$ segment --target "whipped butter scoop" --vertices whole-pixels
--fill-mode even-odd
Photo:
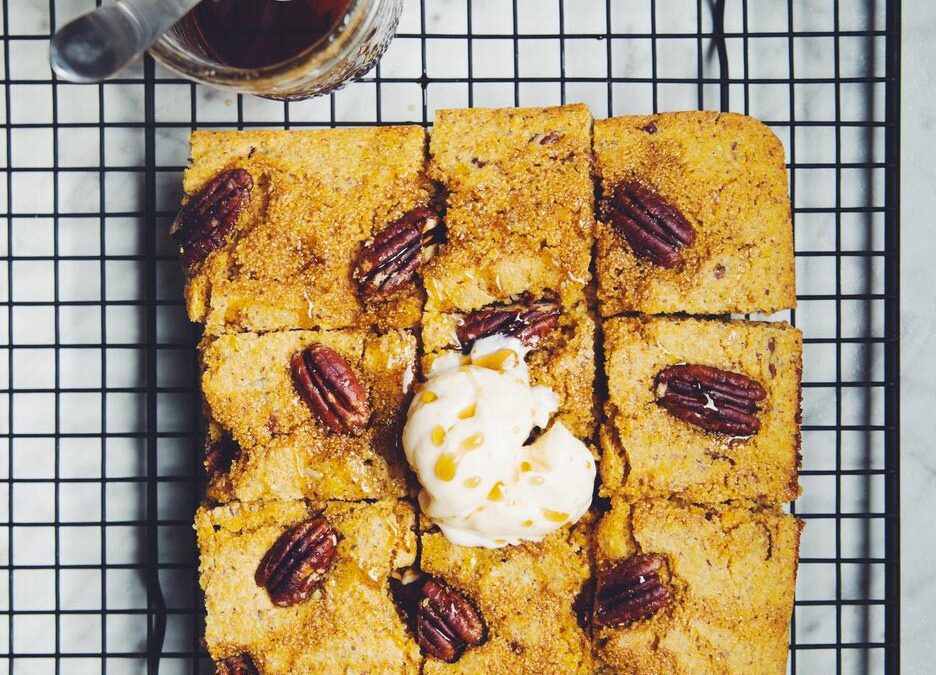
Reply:
[[[539,541],[564,524],[577,521],[590,507],[596,471],[592,453],[558,421],[548,424],[558,407],[557,395],[545,386],[531,386],[524,358],[528,349],[516,338],[494,336],[476,341],[469,357],[456,353],[436,359],[425,383],[417,388],[403,433],[403,446],[408,461],[423,487],[418,497],[422,511],[456,545],[496,548],[525,541]],[[524,445],[535,428],[545,429],[530,445]]]

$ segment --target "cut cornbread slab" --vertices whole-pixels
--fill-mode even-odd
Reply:
[[[626,498],[678,496],[698,503],[718,503],[735,498],[775,504],[791,501],[798,495],[800,392],[802,338],[800,331],[784,323],[637,317],[623,317],[604,321],[605,363],[608,384],[607,419],[601,431],[602,459],[600,470],[605,494],[621,494]],[[663,369],[680,364],[701,364],[744,376],[760,385],[767,395],[757,403],[758,432],[745,436],[708,430],[679,418],[657,401],[661,391],[657,378]],[[710,396],[703,412],[716,412],[721,403]]]
[[[595,323],[582,294],[579,301],[562,308],[558,327],[539,340],[526,358],[533,384],[547,386],[559,396],[559,417],[573,434],[582,439],[590,439],[594,433],[596,404],[594,389],[595,368],[594,359]],[[427,311],[424,315],[422,327],[423,348],[425,353],[423,371],[427,372],[433,361],[442,354],[460,349],[456,331],[460,322],[464,320],[464,313],[441,313]]]
[[[550,108],[438,110],[430,142],[430,175],[441,183],[448,194],[446,218],[447,240],[425,267],[423,276],[427,295],[426,310],[434,312],[469,311],[525,293],[540,297],[549,290],[565,301],[567,291],[571,291],[573,304],[590,277],[589,266],[594,224],[593,206],[594,194],[590,171],[591,115],[586,105],[580,104]]]
[[[421,659],[417,646],[405,628],[390,597],[387,580],[392,571],[412,564],[416,553],[415,516],[411,506],[403,501],[389,500],[357,504],[334,502],[314,504],[299,500],[243,503],[237,502],[213,508],[200,508],[195,517],[195,527],[201,556],[200,577],[207,610],[205,640],[210,655],[217,662],[236,656],[247,656],[262,675],[277,673],[344,673],[348,672],[417,673]],[[275,606],[266,588],[255,581],[255,572],[269,550],[287,529],[321,513],[337,535],[337,547],[320,587],[305,600],[290,606]]]
[[[232,334],[206,339],[202,346],[202,385],[207,417],[213,424],[215,442],[228,433],[237,449],[220,470],[210,473],[208,497],[217,501],[275,498],[362,499],[407,495],[406,462],[399,447],[398,439],[415,366],[416,338],[407,331],[391,331],[382,335],[364,330],[298,331],[260,334]],[[361,382],[372,413],[367,427],[357,435],[333,432],[318,419],[296,389],[290,367],[291,356],[313,344],[324,345],[343,357]]]
[[[782,144],[766,125],[749,117],[730,113],[682,112],[598,120],[594,126],[594,155],[606,205],[598,223],[596,268],[600,314],[606,317],[624,312],[712,314],[770,312],[795,307],[794,264],[790,205]],[[677,248],[682,262],[668,268],[636,254],[621,230],[611,225],[607,204],[616,186],[632,182],[651,192],[682,214],[695,231],[694,242]]]
[[[589,578],[591,566],[587,548],[590,516],[570,528],[564,528],[550,535],[539,544],[529,543],[497,549],[463,547],[452,544],[440,532],[431,530],[421,535],[421,570],[438,578],[470,599],[482,616],[487,628],[487,639],[483,644],[468,649],[455,664],[449,664],[427,656],[423,673],[590,673],[592,665],[588,633],[580,627],[576,604]]]
[[[187,201],[224,170],[245,169],[253,180],[249,203],[225,237],[223,245],[189,268],[186,299],[190,320],[204,323],[207,333],[313,328],[333,329],[356,326],[409,327],[418,322],[423,296],[415,284],[379,302],[364,302],[351,274],[363,244],[396,219],[431,200],[431,188],[424,171],[425,133],[419,125],[309,131],[195,131],[191,138],[192,161],[183,178]]]
[[[724,675],[782,675],[786,668],[789,628],[796,577],[801,521],[774,509],[747,509],[726,505],[706,508],[674,501],[650,500],[628,504],[615,498],[611,511],[599,523],[596,534],[599,595],[595,606],[601,606],[602,575],[614,565],[638,555],[661,556],[663,563],[658,579],[669,595],[661,608],[649,616],[616,626],[594,625],[594,637],[597,659],[615,673],[670,673],[674,675],[709,673]]]

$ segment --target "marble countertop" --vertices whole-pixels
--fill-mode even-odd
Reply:
[[[901,584],[902,611],[901,638],[903,672],[913,675],[927,675],[936,671],[936,651],[933,644],[936,622],[936,501],[936,417],[932,412],[936,401],[936,294],[933,289],[936,232],[934,225],[936,170],[933,154],[936,149],[936,86],[932,74],[936,68],[936,3],[919,0],[904,3],[902,53],[901,216]]]
[[[61,87],[53,100],[41,39],[13,43],[8,75],[31,83],[11,87],[10,122],[35,125],[10,135],[14,176],[11,195],[1,194],[13,213],[44,214],[57,209],[79,215],[59,222],[59,241],[55,242],[52,217],[14,218],[10,239],[14,261],[12,299],[41,304],[54,298],[78,303],[61,309],[57,324],[37,307],[30,308],[29,330],[5,338],[17,343],[58,341],[59,325],[69,327],[64,342],[140,341],[139,321],[132,304],[142,299],[141,271],[128,260],[142,251],[141,232],[151,225],[129,216],[107,217],[103,234],[97,223],[99,213],[133,213],[144,200],[138,169],[144,163],[142,86],[132,82],[96,87]],[[936,235],[933,225],[936,135],[935,53],[936,2],[903,0],[901,371],[902,667],[906,673],[932,673],[936,668],[932,642],[936,608],[936,448],[936,374],[933,275]],[[558,62],[558,40],[520,40],[516,65],[519,75],[541,80],[514,86],[491,80],[473,87],[473,105],[556,104],[561,96],[590,103],[596,117],[649,111],[655,92],[661,110],[697,107],[696,85],[651,87],[648,83],[616,85],[610,99],[605,83],[576,82],[561,88],[552,81],[561,73],[649,77],[649,40],[611,44],[612,61],[595,70],[607,47],[600,39],[582,39],[566,46],[566,60]],[[396,39],[381,64],[381,76],[398,79],[375,101],[372,84],[355,84],[335,96],[290,105],[293,122],[367,121],[379,107],[383,119],[423,122],[423,96],[431,109],[469,104],[467,88],[456,81],[468,75],[494,80],[513,68],[514,41],[507,35],[469,51],[453,40],[427,40],[428,76],[447,80],[422,92],[415,80],[421,68],[419,40]],[[83,493],[84,482],[51,489],[50,461],[58,477],[145,475],[139,447],[114,442],[117,451],[33,444],[9,461],[0,453],[0,472],[11,466],[15,477],[50,478],[13,493],[10,502],[17,520],[129,520],[141,518],[140,486],[131,482]],[[247,119],[282,126],[282,103],[233,96],[185,84],[160,84],[154,96],[157,136],[158,208],[170,213],[178,202],[180,170],[187,158],[187,124],[195,113],[201,126]],[[82,388],[141,386],[141,355],[87,350],[79,363],[63,360],[56,375],[50,369],[51,349],[14,365],[10,388],[47,389],[54,383]],[[53,601],[80,608],[145,606],[138,577],[116,575],[102,587],[97,579],[36,574],[13,579],[15,606],[41,610]],[[145,649],[138,622],[104,626],[91,614],[84,623],[33,618],[13,630],[15,651],[51,651],[48,634],[60,630],[56,650]],[[95,565],[140,562],[141,549],[132,538],[102,535],[68,538],[66,533],[32,560],[13,555],[15,564],[47,564],[53,559]],[[144,430],[139,400],[109,393],[108,400],[61,411],[56,430]],[[59,22],[94,5],[93,0],[9,0],[9,33],[48,34],[50,1]],[[419,3],[407,2],[400,33],[417,34],[424,23],[431,32],[460,35],[468,22],[459,0],[426,0],[427,16],[419,17]],[[777,129],[789,152],[793,141],[798,163],[834,160],[834,137],[805,129],[794,140],[782,125]],[[750,54],[751,77],[786,77],[787,42],[765,38]],[[582,34],[605,31],[603,0],[566,0],[565,29]],[[559,30],[558,3],[518,0],[521,33],[548,34]],[[798,642],[835,641],[835,612],[805,606],[796,624]],[[509,34],[512,4],[506,0],[474,0],[474,30]],[[798,291],[805,294],[830,294],[828,261],[821,256],[798,259]],[[797,76],[827,78],[830,58],[826,42],[804,40],[797,52]],[[657,31],[695,31],[695,1],[658,3]],[[791,111],[785,87],[758,89],[749,102],[751,115],[784,120]],[[828,204],[829,173],[816,170],[797,181],[796,204],[802,207]],[[681,64],[696,57],[695,39],[659,52],[659,72],[677,78],[694,78]],[[46,431],[49,399],[32,393],[30,407],[14,408],[17,432]],[[836,335],[829,308],[803,302],[795,318],[808,335]],[[614,14],[614,31],[649,32],[648,2],[621,0],[627,9]],[[828,482],[810,475],[797,508],[806,513],[833,511]],[[833,389],[806,389],[804,423],[823,425],[836,402]],[[162,485],[167,504],[159,516],[184,521],[191,514],[191,486]],[[764,31],[785,30],[785,3],[750,3],[752,24]],[[827,89],[797,93],[797,117],[819,120],[831,115]],[[835,247],[827,232],[806,215],[797,221],[799,250]],[[797,591],[800,599],[828,599],[834,579],[813,569],[801,575]],[[877,287],[882,269],[856,268],[843,260],[843,292]],[[160,444],[160,471],[170,475],[192,470],[187,447]],[[847,137],[843,161],[879,160],[880,140]],[[804,379],[819,382],[834,379],[821,344],[806,353]],[[804,536],[803,557],[828,557],[828,529],[815,520]],[[185,341],[189,329],[181,312],[160,314],[160,339]],[[817,437],[805,439],[804,468],[828,468],[829,444]],[[826,26],[833,0],[794,0],[797,14]],[[168,266],[158,272],[160,300],[177,302],[181,292],[178,270]],[[842,490],[845,507],[878,508],[869,484]],[[797,672],[826,672],[831,666],[822,653],[804,650],[797,656]],[[879,188],[843,177],[843,190],[849,199],[872,200]],[[191,363],[172,357],[181,374],[160,374],[162,386],[186,386],[191,382]],[[192,649],[192,629],[170,627],[167,650]],[[54,271],[50,264],[15,259],[56,254],[75,258]],[[174,430],[171,419],[187,402],[166,400],[159,422]],[[103,298],[121,305],[104,316],[79,303]],[[867,68],[866,55],[843,48],[846,68]],[[843,320],[857,331],[875,318],[860,309]],[[861,551],[879,550],[882,533],[867,529]],[[44,126],[54,118],[75,123],[53,138]],[[102,270],[82,260],[102,251],[113,259]],[[884,636],[878,619],[864,626],[872,641]],[[705,90],[703,104],[717,108],[717,87]],[[187,672],[182,662],[165,661],[162,672]],[[168,542],[166,560],[191,553]],[[52,159],[65,170],[53,190]],[[27,546],[39,546],[39,527],[28,531]],[[869,355],[862,367],[880,369],[880,356]],[[860,238],[846,242],[860,250],[876,243]],[[94,659],[82,667],[64,672],[97,672]],[[859,672],[858,661],[846,660],[842,672]],[[874,374],[858,370],[843,375],[861,380]],[[865,413],[879,414],[879,402],[868,402]],[[865,590],[880,591],[875,580],[864,579]],[[733,44],[728,58],[738,60],[740,44]],[[732,108],[740,110],[740,93],[733,91]],[[859,108],[864,104],[843,93],[844,101]],[[161,233],[159,245],[168,252],[170,243]],[[869,446],[867,462],[880,459]],[[179,581],[190,595],[190,578]],[[104,131],[89,123],[106,122]]]

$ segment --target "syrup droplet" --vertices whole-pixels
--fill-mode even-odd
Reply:
[[[456,464],[453,457],[448,454],[442,454],[437,461],[435,467],[435,473],[436,477],[443,481],[450,481],[455,477],[456,471]]]
[[[570,516],[566,513],[554,511],[547,509],[542,509],[545,518],[553,522],[561,523],[566,521]]]
[[[522,526],[525,527],[532,527],[534,523],[533,522],[533,521],[528,519],[528,520],[523,521]]]
[[[501,349],[474,359],[474,365],[495,370],[503,370],[507,367],[515,367],[517,364],[518,357],[516,352],[510,349]]]
[[[501,501],[503,498],[503,489],[504,483],[501,481],[497,481],[491,489],[487,497],[488,501]]]
[[[436,426],[432,429],[431,436],[431,441],[436,447],[440,447],[444,444],[446,433],[444,428],[440,426]]]
[[[468,478],[463,481],[463,485],[468,488],[475,488],[479,486],[481,482],[481,478],[478,476],[473,476]]]
[[[480,432],[476,432],[462,441],[461,448],[465,450],[472,450],[482,445],[484,441],[484,435]]]
[[[520,470],[523,472],[528,472],[532,470],[532,464],[528,461],[523,461],[520,466]]]
[[[438,396],[433,392],[429,390],[425,390],[421,395],[421,399],[422,403],[426,404],[431,403],[437,400]]]
[[[476,404],[473,403],[458,413],[458,419],[468,419],[474,416],[476,411]]]

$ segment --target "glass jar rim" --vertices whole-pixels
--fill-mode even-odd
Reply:
[[[308,48],[281,62],[260,67],[244,68],[224,64],[201,55],[186,47],[171,36],[171,31],[161,36],[151,48],[150,53],[155,59],[170,69],[188,78],[208,84],[244,88],[255,92],[276,93],[280,89],[285,91],[299,81],[324,75],[347,54],[357,48],[366,38],[367,26],[373,23],[379,14],[375,10],[380,4],[379,0],[349,0],[344,16],[331,32],[313,43]],[[275,87],[265,86],[277,83]]]

